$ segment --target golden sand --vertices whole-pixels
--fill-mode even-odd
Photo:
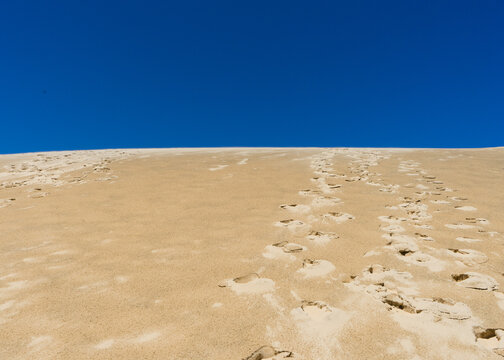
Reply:
[[[203,359],[214,360],[307,359],[501,359],[504,354],[504,190],[504,149],[447,150],[443,149],[227,149],[115,150],[6,155],[0,157],[0,359]]]

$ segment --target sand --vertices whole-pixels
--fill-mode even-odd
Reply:
[[[37,153],[0,156],[0,359],[238,359],[258,360],[263,359],[503,359],[504,349],[504,148],[463,150],[433,149],[403,149],[238,148],[232,149],[146,149]]]

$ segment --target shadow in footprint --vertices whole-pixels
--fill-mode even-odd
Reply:
[[[277,350],[271,346],[266,345],[261,347],[253,352],[252,354],[242,359],[245,360],[254,360],[271,359],[275,358],[276,359],[293,358],[293,353],[289,351],[281,350],[282,351]]]
[[[452,279],[459,285],[467,288],[479,290],[488,290],[492,291],[498,289],[498,284],[495,279],[489,276],[473,272],[466,272],[468,273],[454,274],[451,275]]]

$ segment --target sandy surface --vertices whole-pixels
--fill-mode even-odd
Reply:
[[[501,359],[504,354],[504,219],[504,148],[468,150],[309,149],[229,149],[117,150],[0,155],[0,359],[255,359]]]

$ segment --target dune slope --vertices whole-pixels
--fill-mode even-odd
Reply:
[[[317,359],[503,359],[504,353],[504,148],[461,150],[433,149],[325,149],[240,148],[234,149],[176,149],[112,150],[0,155],[0,359]]]

